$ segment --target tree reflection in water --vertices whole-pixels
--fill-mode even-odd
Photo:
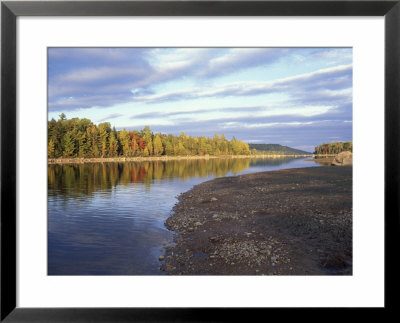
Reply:
[[[209,176],[218,177],[223,177],[231,174],[234,175],[245,170],[251,166],[275,166],[283,164],[294,158],[282,157],[280,158],[257,159],[245,158],[197,159],[162,161],[131,162],[119,163],[99,163],[56,165],[48,165],[48,185],[49,191],[53,194],[84,195],[90,195],[95,192],[101,190],[109,190],[117,185],[128,185],[132,183],[144,183],[149,190],[153,181],[178,178],[183,182],[189,178],[196,177],[200,177],[205,178]]]

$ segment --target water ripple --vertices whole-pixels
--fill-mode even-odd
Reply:
[[[302,159],[264,159],[256,160],[244,159],[196,161],[187,161],[128,163],[115,163],[72,165],[48,165],[48,275],[160,275],[158,256],[163,253],[163,246],[173,244],[173,234],[165,228],[164,223],[177,199],[179,194],[204,181],[217,177],[287,168],[317,166],[311,162],[307,162]]]

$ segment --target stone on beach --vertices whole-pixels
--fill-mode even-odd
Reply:
[[[336,166],[348,166],[352,165],[352,153],[348,151],[344,151],[336,155],[334,159],[331,164],[331,165]]]

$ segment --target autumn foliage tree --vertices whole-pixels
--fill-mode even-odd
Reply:
[[[192,137],[181,132],[179,136],[169,135],[159,133],[155,134],[151,131],[150,127],[146,126],[140,131],[134,130],[128,131],[125,129],[118,131],[108,122],[101,123],[96,125],[88,119],[78,119],[80,118],[67,119],[65,114],[61,114],[59,120],[53,120],[48,121],[48,158],[72,157],[87,158],[100,158],[124,156],[124,157],[143,156],[162,156],[225,155],[247,155],[251,154],[248,144],[234,138],[230,141],[226,139],[224,135],[215,134],[212,139],[204,136],[198,137]]]
[[[315,154],[337,154],[343,151],[348,151],[352,152],[353,148],[352,142],[335,142],[333,143],[323,144],[316,147],[315,148]]]

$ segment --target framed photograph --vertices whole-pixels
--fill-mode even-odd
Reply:
[[[6,322],[29,321],[210,321],[233,321],[239,307],[247,316],[267,308],[392,308],[395,304],[388,291],[398,283],[390,255],[395,253],[398,240],[399,105],[400,5],[397,1],[140,1],[44,2],[3,1],[1,8],[1,74],[1,320]]]

